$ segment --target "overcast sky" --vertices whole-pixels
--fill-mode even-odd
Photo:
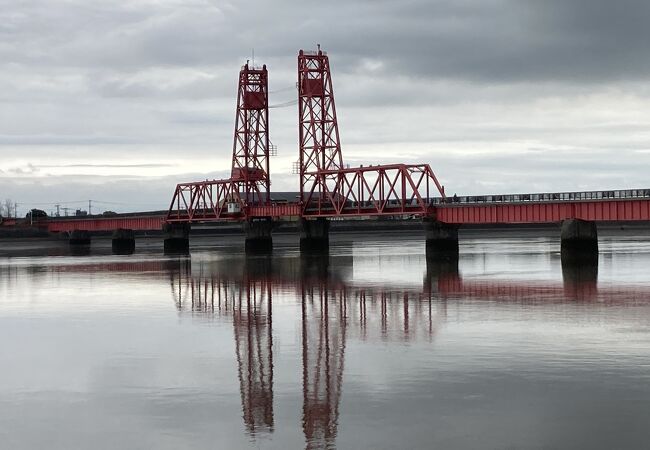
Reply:
[[[225,176],[229,173],[238,70],[255,49],[255,62],[268,64],[271,104],[279,104],[295,99],[296,55],[299,48],[312,49],[319,43],[330,55],[344,158],[351,165],[397,161],[430,163],[449,193],[468,194],[629,188],[650,186],[647,174],[650,167],[650,3],[646,0],[447,0],[340,1],[101,0],[0,0],[0,198],[14,198],[23,214],[32,205],[51,211],[54,203],[95,199],[97,210],[137,210],[167,207],[176,183]],[[271,109],[271,139],[279,148],[271,167],[274,190],[298,190],[298,178],[291,174],[291,162],[297,159],[297,106]]]

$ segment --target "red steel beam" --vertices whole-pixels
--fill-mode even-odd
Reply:
[[[594,221],[650,221],[650,200],[633,200],[618,199],[614,200],[584,201],[548,203],[504,204],[480,205],[435,205],[434,217],[440,222],[459,224],[501,224],[534,223],[551,223],[573,218]]]
[[[650,199],[610,200],[551,203],[502,204],[494,205],[442,205],[430,206],[424,200],[420,202],[416,197],[412,198],[412,203],[406,204],[400,202],[383,204],[375,200],[368,200],[368,196],[362,196],[360,201],[353,204],[343,205],[337,210],[329,209],[323,205],[318,209],[303,212],[301,204],[293,203],[262,205],[250,205],[239,214],[228,214],[224,212],[213,212],[214,205],[204,208],[195,207],[191,209],[191,220],[186,210],[176,210],[177,216],[170,217],[158,216],[94,217],[42,220],[34,224],[51,232],[68,232],[76,230],[101,231],[112,231],[119,228],[124,228],[139,231],[157,231],[161,229],[163,222],[214,222],[228,220],[241,220],[241,217],[270,217],[285,218],[303,215],[310,217],[395,215],[408,214],[431,215],[441,222],[459,224],[496,224],[553,223],[572,218],[594,221],[650,221]],[[193,199],[210,198],[206,193],[194,194]],[[228,207],[223,203],[222,209]],[[198,199],[194,204],[198,206]]]
[[[17,223],[17,222],[16,218],[4,218],[0,217],[0,226],[4,226],[11,227],[15,226]]]
[[[442,188],[430,167],[426,164],[418,165],[395,164],[389,165],[362,167],[322,171],[315,175],[323,178],[322,182],[313,184],[308,192],[304,193],[303,217],[326,217],[415,214],[428,215],[432,213],[433,209],[428,200],[429,195],[435,191],[441,192]]]
[[[227,179],[225,180],[218,180],[177,184],[166,219],[168,223],[207,222],[236,220],[240,220],[244,217],[246,204],[245,194],[240,191],[241,183]]]
[[[155,216],[140,216],[118,217],[100,217],[82,218],[60,219],[43,221],[39,221],[37,226],[43,227],[50,232],[70,232],[76,230],[99,231],[112,231],[119,228],[130,229],[137,231],[157,231],[161,230],[165,217],[161,215]]]
[[[251,206],[247,208],[247,217],[295,217],[301,215],[301,205],[294,203],[288,203],[286,204],[276,204],[256,206]]]

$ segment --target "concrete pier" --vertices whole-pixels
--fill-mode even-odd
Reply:
[[[163,224],[164,240],[164,254],[185,254],[189,253],[189,235],[191,227],[190,223],[183,223],[175,224],[173,223]]]
[[[300,251],[303,253],[307,253],[324,254],[329,252],[329,221],[325,218],[319,218],[311,220],[301,218],[298,225],[300,238]]]
[[[135,232],[131,229],[126,229],[120,228],[115,230],[112,235],[112,250],[114,254],[118,254],[122,255],[134,253],[135,249]]]
[[[597,258],[595,262],[583,262],[578,264],[562,262],[562,271],[565,296],[570,299],[584,301],[595,299],[597,296],[598,263],[597,265]]]
[[[577,263],[581,264],[586,263],[593,264],[597,264],[598,258],[598,244],[596,223],[594,222],[577,219],[570,219],[562,221],[561,234],[561,259],[564,264]]]
[[[454,259],[427,259],[426,264],[426,271],[423,282],[423,287],[425,292],[431,292],[431,293],[440,291],[441,285],[453,285],[460,281],[459,262],[458,258]]]
[[[70,254],[74,256],[85,256],[90,254],[91,242],[91,238],[90,233],[86,230],[75,230],[69,233],[69,244]]]
[[[459,256],[458,225],[443,223],[430,218],[424,218],[423,223],[426,240],[426,256],[427,260],[457,260]]]
[[[329,276],[330,258],[329,254],[319,253],[301,253],[300,260],[300,277],[303,281],[308,280],[314,280],[323,281],[327,280]]]
[[[75,230],[70,233],[69,238],[69,242],[70,246],[90,246],[91,240],[90,233],[86,230]]]
[[[269,218],[255,218],[243,222],[243,230],[245,234],[245,249],[246,253],[271,253],[273,247],[272,238],[273,221]]]

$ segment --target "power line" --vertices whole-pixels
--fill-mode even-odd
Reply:
[[[62,204],[84,203],[88,200],[79,200],[75,201],[61,201],[41,202],[20,202],[22,206],[23,205],[43,205]]]
[[[282,92],[286,92],[292,90],[297,90],[297,84],[295,83],[287,87],[274,90],[268,92],[268,94],[273,94]]]
[[[299,102],[298,101],[296,98],[295,100],[293,100],[268,106],[269,109],[287,107],[295,105]]]
[[[27,205],[31,206],[42,205],[53,205],[60,204],[58,205],[71,204],[86,204],[89,200],[76,200],[72,201],[61,201],[39,202],[20,202],[21,205]],[[90,199],[94,203],[108,204],[123,205],[136,206],[143,205],[147,205],[151,203],[142,203],[124,202],[106,201],[102,200]]]

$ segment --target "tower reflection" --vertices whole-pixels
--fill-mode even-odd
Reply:
[[[189,312],[205,317],[211,317],[215,313],[219,318],[232,320],[242,407],[242,417],[247,431],[251,436],[261,432],[272,432],[274,424],[273,407],[273,346],[272,323],[272,283],[263,276],[264,267],[269,267],[269,262],[259,261],[242,268],[242,279],[235,280],[225,272],[223,278],[214,273],[207,274],[199,272],[196,276],[192,274],[189,258],[181,264],[178,271],[170,272],[171,278],[172,293],[179,311]]]
[[[301,288],[302,337],[303,404],[302,426],[308,448],[318,448],[329,447],[334,443],[337,432],[342,379],[343,375],[347,322],[347,304],[344,290],[330,292],[326,286],[310,286]]]
[[[233,321],[241,396],[244,423],[251,434],[255,434],[258,430],[273,431],[273,349],[272,326],[272,292],[270,283],[259,281],[247,283],[243,295],[241,291],[233,304]]]
[[[233,325],[243,421],[248,435],[274,431],[274,417],[273,300],[285,306],[287,298],[298,300],[300,315],[300,342],[302,378],[302,428],[307,448],[333,447],[336,443],[347,344],[351,339],[361,341],[432,341],[445,318],[450,300],[475,298],[520,303],[539,303],[590,300],[598,297],[597,272],[569,267],[563,270],[563,283],[514,281],[475,278],[463,279],[458,271],[458,263],[432,262],[428,264],[421,288],[365,285],[347,280],[345,275],[353,272],[351,258],[325,257],[281,258],[265,257],[191,263],[188,258],[170,270],[173,296],[179,311],[206,318],[231,321]],[[612,296],[610,291],[601,294]]]
[[[351,259],[324,256],[295,259],[249,258],[245,260],[192,264],[189,259],[183,260],[170,271],[170,283],[176,307],[183,313],[201,317],[232,320],[242,404],[242,416],[247,432],[252,435],[262,431],[273,432],[273,348],[272,315],[274,290],[293,291],[300,304],[301,317],[302,409],[302,426],[307,448],[320,448],[334,445],[336,439],[345,359],[346,341],[350,332],[356,339],[409,340],[419,337],[432,338],[438,320],[430,299],[415,290],[357,286],[346,282],[342,274],[351,272]]]

